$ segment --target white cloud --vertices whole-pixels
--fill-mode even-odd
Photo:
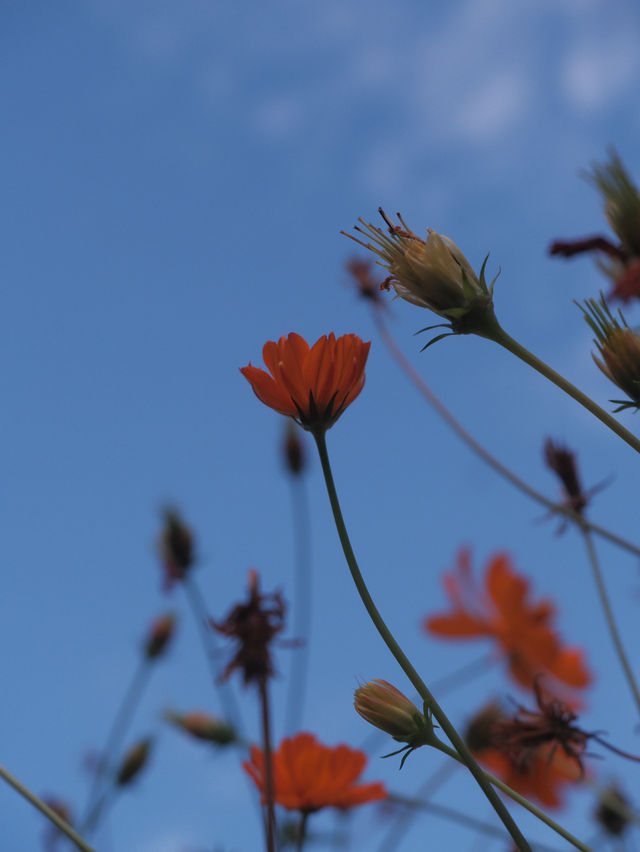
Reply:
[[[621,33],[613,38],[601,33],[596,37],[585,37],[575,44],[565,59],[561,78],[565,95],[575,107],[587,110],[596,110],[615,99],[636,83],[640,60],[637,35],[630,33]]]

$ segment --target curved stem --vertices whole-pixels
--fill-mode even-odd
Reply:
[[[380,335],[390,353],[403,371],[437,413],[468,447],[496,472],[522,492],[554,513],[562,515],[574,523],[587,526],[591,531],[635,555],[640,556],[640,546],[635,545],[603,527],[582,519],[568,506],[554,502],[533,488],[482,446],[441,401],[426,383],[405,356],[386,325],[381,315],[380,308],[374,305],[373,316]]]
[[[95,852],[95,850],[84,841],[80,835],[76,833],[72,827],[39,798],[13,776],[7,769],[0,765],[0,775],[11,787],[28,801],[58,828],[63,833],[83,852]]]
[[[483,770],[486,779],[500,790],[535,816],[576,848],[584,852],[594,852],[589,847],[576,838],[559,824],[538,807],[489,772]],[[463,762],[455,751],[443,743],[433,744],[444,753],[461,763]]]
[[[461,737],[404,653],[384,622],[371,597],[354,555],[343,518],[331,470],[324,431],[314,435],[316,441],[330,501],[338,533],[349,569],[361,599],[370,617],[383,640],[423,700],[454,747],[461,761],[467,766],[521,852],[531,852],[531,848],[505,806],[488,781],[485,774],[475,760]]]
[[[502,346],[541,374],[578,402],[635,450],[640,452],[640,440],[629,431],[617,420],[561,375],[511,337],[496,321],[495,326],[485,336]]]
[[[637,707],[640,712],[640,691],[634,675],[619,632],[600,566],[590,533],[588,529],[583,529],[582,532],[601,604],[612,641]]]

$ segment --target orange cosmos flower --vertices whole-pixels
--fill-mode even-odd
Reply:
[[[367,757],[363,752],[341,744],[333,748],[321,745],[311,733],[300,733],[293,737],[284,739],[273,756],[274,801],[289,810],[300,810],[308,813],[327,807],[345,809],[387,797],[387,791],[381,782],[363,784],[356,783],[367,763]],[[256,746],[251,746],[251,761],[243,761],[243,766],[263,795],[265,791],[265,772],[263,751]]]
[[[569,758],[551,746],[539,746],[529,757],[528,761],[524,764],[516,760],[510,755],[496,748],[492,748],[477,755],[480,762],[510,787],[527,798],[535,799],[548,808],[557,808],[563,805],[562,793],[565,786],[579,783],[583,777],[580,768]]]
[[[543,599],[536,603],[529,599],[529,581],[516,573],[507,554],[498,554],[490,559],[486,569],[484,589],[479,589],[474,582],[471,573],[470,552],[462,549],[455,569],[444,576],[444,586],[453,606],[453,611],[447,614],[431,616],[423,620],[424,628],[430,633],[449,638],[489,637],[493,639],[508,661],[510,674],[522,686],[531,688],[539,674],[558,682],[573,688],[583,688],[589,684],[591,678],[579,649],[564,646],[553,627],[554,607],[551,601]]]
[[[282,336],[278,342],[268,341],[263,348],[263,360],[270,373],[251,365],[240,369],[250,383],[256,395],[262,402],[282,414],[292,417],[306,429],[313,432],[322,431],[332,426],[351,402],[359,395],[365,380],[364,370],[371,342],[364,343],[357,335],[348,334],[338,338],[332,333],[319,339],[312,347],[299,335],[292,332],[287,337]]]

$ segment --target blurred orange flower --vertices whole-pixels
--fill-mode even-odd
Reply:
[[[543,675],[557,682],[549,684],[555,692],[556,683],[564,684],[575,689],[587,687],[591,679],[581,650],[563,645],[553,626],[554,606],[547,598],[535,603],[529,599],[529,581],[516,573],[507,554],[501,553],[491,558],[486,569],[484,589],[479,588],[472,579],[470,551],[464,549],[459,552],[456,568],[444,575],[444,586],[453,606],[453,612],[425,618],[423,624],[426,631],[446,638],[465,638],[488,637],[493,639],[507,659],[510,673],[518,684],[532,689],[536,676]]]
[[[510,787],[527,798],[534,798],[546,807],[555,808],[562,806],[562,788],[569,784],[574,784],[582,780],[583,775],[576,763],[554,747],[545,745],[537,748],[525,764],[515,760],[509,755],[497,749],[491,748],[477,755],[480,762]]]
[[[334,333],[320,338],[312,347],[299,335],[293,332],[277,341],[268,341],[263,348],[263,360],[269,372],[250,364],[240,370],[250,383],[257,397],[264,403],[280,413],[292,417],[308,431],[323,431],[333,425],[347,407],[359,394],[364,384],[365,376],[364,370],[371,342],[364,343],[357,335],[348,334],[336,339]]]
[[[388,794],[383,784],[379,782],[364,784],[356,783],[368,762],[365,753],[342,744],[334,747],[323,746],[311,733],[300,733],[293,737],[284,739],[273,755],[275,802],[287,809],[311,812],[327,807],[346,809],[362,804],[386,798]],[[265,791],[264,755],[260,748],[252,746],[250,754],[252,760],[243,762],[243,766],[263,795]]]

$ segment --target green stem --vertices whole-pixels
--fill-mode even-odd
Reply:
[[[84,852],[95,852],[95,850],[90,846],[75,832],[71,826],[39,798],[17,780],[10,772],[0,765],[0,775],[11,787],[28,801],[46,817],[80,849]]]
[[[100,754],[96,770],[93,778],[84,812],[79,824],[83,833],[88,834],[92,831],[101,809],[97,804],[102,801],[103,786],[109,772],[114,755],[118,752],[142,695],[150,675],[152,664],[149,657],[143,656],[125,693],[108,734],[103,748]]]
[[[590,848],[576,838],[559,824],[538,807],[489,772],[483,770],[485,776],[487,780],[535,816],[549,827],[582,852],[594,852]],[[455,751],[443,743],[434,743],[435,746],[444,753],[461,763],[463,762]]]
[[[296,852],[303,852],[303,848],[305,843],[306,837],[306,832],[307,824],[309,813],[308,811],[302,811],[300,821],[298,827],[298,832],[296,848]]]
[[[362,601],[370,617],[383,640],[455,748],[462,762],[467,766],[521,852],[531,852],[531,848],[503,803],[487,779],[483,771],[475,760],[461,737],[404,653],[386,625],[371,597],[354,555],[343,518],[335,486],[328,456],[324,431],[314,434],[337,530],[352,578]]]
[[[484,336],[499,344],[540,373],[577,401],[636,451],[640,452],[640,440],[628,430],[617,420],[599,406],[589,397],[510,336],[496,321]]]
[[[477,441],[474,437],[442,402],[426,383],[403,353],[384,321],[379,306],[376,308],[374,303],[373,317],[381,337],[387,348],[402,370],[422,395],[455,434],[479,457],[496,472],[522,492],[545,507],[551,512],[562,515],[568,520],[580,525],[585,525],[593,532],[635,555],[640,556],[640,548],[607,529],[582,518],[567,505],[554,502],[528,484]]]
[[[291,488],[294,540],[295,549],[293,587],[293,620],[292,631],[296,641],[301,646],[292,648],[291,663],[285,714],[285,732],[289,735],[301,729],[308,679],[311,624],[311,557],[309,507],[304,476],[297,475],[291,478]]]
[[[266,811],[265,832],[266,848],[267,852],[275,852],[275,842],[276,830],[274,800],[274,786],[273,755],[271,743],[269,706],[268,695],[267,676],[262,676],[258,683],[260,699],[262,722],[265,787]]]
[[[605,586],[604,580],[591,535],[588,529],[582,529],[583,536],[601,604],[612,641],[637,707],[640,712],[640,691],[634,675],[619,632],[611,603]]]

